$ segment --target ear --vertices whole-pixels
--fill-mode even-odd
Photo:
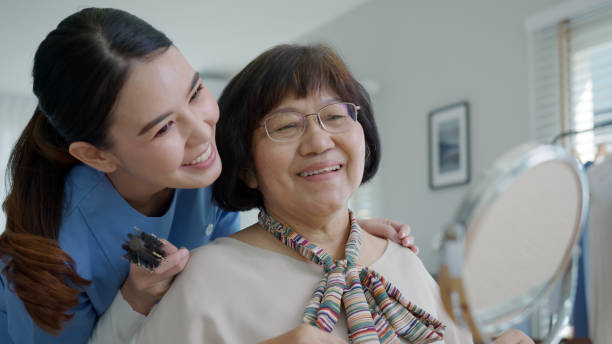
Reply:
[[[116,170],[117,166],[113,157],[109,152],[100,149],[89,143],[82,141],[77,141],[70,144],[69,148],[69,152],[71,155],[85,164],[104,173],[110,173]]]
[[[258,185],[257,178],[253,170],[249,168],[245,168],[240,170],[240,178],[249,188],[256,189],[258,188]]]

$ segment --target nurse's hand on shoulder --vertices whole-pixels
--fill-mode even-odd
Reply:
[[[259,343],[260,344],[302,344],[312,343],[335,344],[346,344],[346,342],[340,338],[308,324],[302,324],[294,329],[279,336]]]
[[[534,341],[526,335],[526,334],[519,330],[514,329],[505,332],[499,337],[493,341],[493,344],[534,344]]]
[[[410,249],[417,255],[420,249],[414,244],[414,238],[411,234],[411,228],[406,224],[388,219],[382,219],[358,219],[358,223],[363,229],[371,234],[390,240]]]
[[[159,301],[169,288],[175,276],[183,270],[189,259],[189,251],[183,247],[179,249],[164,239],[160,239],[166,244],[161,248],[166,252],[166,258],[162,261],[160,265],[151,272],[131,262],[129,275],[121,288],[121,292],[123,297],[133,310],[146,316],[153,306]]]

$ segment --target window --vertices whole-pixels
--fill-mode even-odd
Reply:
[[[532,138],[550,143],[559,133],[573,131],[576,135],[570,135],[560,138],[560,143],[573,150],[582,162],[591,161],[604,155],[612,149],[612,125],[604,126],[612,123],[612,5],[608,3],[595,6],[561,18],[554,23],[530,31],[531,100],[532,122]],[[591,130],[601,126],[605,128]]]

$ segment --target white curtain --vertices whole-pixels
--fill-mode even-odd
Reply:
[[[10,153],[18,137],[32,115],[36,105],[36,98],[32,95],[12,94],[0,93],[0,176],[1,180],[0,185],[0,197],[3,202],[7,192],[6,167]],[[0,233],[4,232],[6,220],[3,210],[0,214]]]

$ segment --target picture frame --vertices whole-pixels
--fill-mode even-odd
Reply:
[[[436,109],[430,112],[428,116],[428,124],[429,176],[429,185],[431,190],[466,184],[470,182],[470,148],[469,125],[469,105],[467,101],[463,101]]]

